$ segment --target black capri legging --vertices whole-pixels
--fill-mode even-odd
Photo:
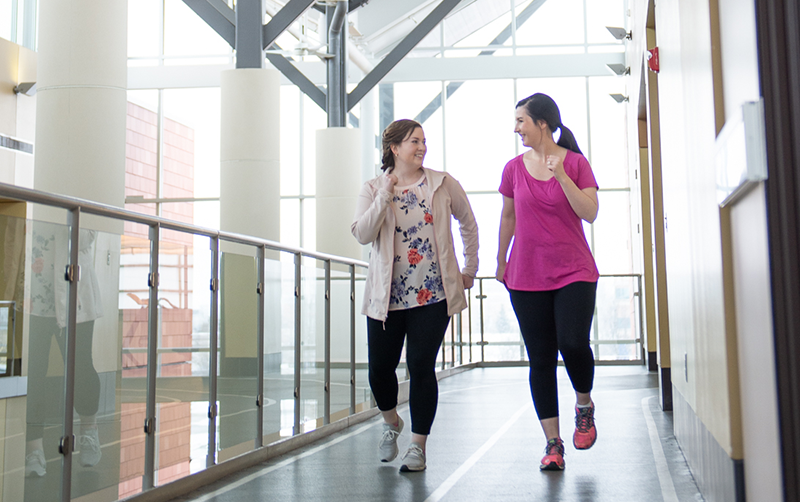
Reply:
[[[368,317],[368,352],[369,382],[379,410],[386,411],[396,408],[398,401],[398,385],[396,370],[401,357],[404,341],[407,336],[406,359],[410,377],[409,402],[413,434],[429,435],[436,411],[438,399],[438,384],[435,372],[436,358],[449,322],[447,301],[441,301],[434,304],[402,310],[390,311],[385,323]]]
[[[590,346],[590,331],[595,305],[597,282],[575,282],[556,290],[546,291],[527,291],[509,290],[512,303],[526,347],[530,364],[530,389],[538,417],[542,420],[558,416],[558,397],[556,371],[559,351],[575,391],[582,393],[589,393],[593,388],[594,356]]]

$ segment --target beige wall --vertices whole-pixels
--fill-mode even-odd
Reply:
[[[741,458],[741,435],[738,423],[738,375],[734,358],[736,345],[726,330],[724,297],[722,235],[716,189],[714,145],[720,116],[719,80],[715,80],[715,66],[719,70],[719,56],[712,52],[712,21],[718,17],[710,0],[661,0],[654,5],[656,45],[659,49],[661,70],[657,77],[664,211],[663,227],[665,237],[671,362],[673,386],[723,450],[733,459]],[[639,115],[639,84],[653,74],[642,75],[646,42],[647,0],[636,0],[631,7],[633,39],[628,45],[628,58],[632,73],[630,113]]]

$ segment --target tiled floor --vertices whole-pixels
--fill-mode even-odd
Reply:
[[[583,501],[636,502],[647,501],[703,501],[672,433],[671,415],[658,409],[656,375],[638,366],[597,367],[594,396],[599,441],[590,451],[576,451],[571,444],[574,396],[563,368],[559,370],[563,438],[567,444],[565,472],[539,472],[538,465],[545,442],[532,406],[527,381],[527,368],[478,368],[441,380],[438,414],[428,443],[428,469],[420,473],[399,473],[399,459],[386,465],[378,462],[376,448],[381,429],[379,416],[320,442],[266,462],[180,498],[180,502],[285,501]],[[410,433],[404,432],[400,439],[401,449],[409,443]],[[407,404],[399,407],[404,419],[409,422]]]

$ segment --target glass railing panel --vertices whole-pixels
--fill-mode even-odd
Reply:
[[[331,328],[330,351],[331,356],[330,375],[330,422],[349,416],[351,401],[351,328],[350,275],[347,267],[333,264],[331,268],[330,309]],[[363,368],[366,368],[366,353],[361,354],[363,361]],[[358,313],[356,319],[356,323],[362,320],[363,316]],[[356,345],[356,361],[358,361],[358,345]]]
[[[219,429],[217,462],[221,462],[254,449],[256,435],[258,359],[258,308],[259,296],[257,292],[258,277],[256,256],[258,248],[222,242],[222,252],[220,264],[219,366],[218,395],[218,415]]]
[[[111,256],[112,264],[116,257],[117,274],[116,315],[120,333],[119,353],[120,377],[117,385],[120,390],[119,415],[119,468],[118,493],[120,499],[142,491],[145,460],[145,445],[146,437],[143,427],[146,416],[148,325],[148,308],[149,299],[148,278],[150,263],[150,249],[149,226],[127,222],[124,225],[124,232],[119,241],[117,254]],[[107,278],[112,283],[115,278]]]
[[[49,221],[27,221],[23,219],[4,216],[6,244],[13,240],[11,246],[4,249],[4,301],[14,301],[22,334],[21,359],[23,376],[27,376],[27,388],[19,388],[3,401],[5,414],[4,447],[9,449],[4,457],[13,461],[4,463],[4,486],[13,486],[10,500],[60,500],[63,458],[59,451],[59,442],[64,433],[64,377],[68,292],[69,283],[65,279],[64,273],[69,260],[69,245],[70,228],[62,222],[67,220],[65,211],[34,206],[34,215],[45,214]],[[8,455],[13,451],[25,451],[26,455]]]
[[[508,292],[505,286],[492,277],[478,279],[471,291],[472,352],[473,361],[520,361],[526,358],[525,350]]]
[[[356,395],[355,400],[357,412],[365,410],[375,406],[373,402],[368,377],[368,355],[367,332],[367,324],[366,317],[361,314],[362,303],[366,281],[367,268],[355,267],[355,333],[356,355],[356,376],[355,383]],[[346,307],[348,317],[350,310],[350,306]],[[349,284],[348,289],[347,297],[349,300]]]
[[[292,360],[292,350],[284,351],[284,342],[293,344],[293,302],[294,298],[290,284],[293,284],[294,271],[291,261],[292,255],[283,254],[288,261],[282,264],[279,253],[267,250],[264,266],[265,273],[264,296],[265,309],[264,314],[264,333],[263,406],[262,439],[264,445],[281,439],[281,432],[284,427],[288,427],[287,435],[291,435],[291,431],[293,416],[292,388],[293,373],[288,371],[284,364]],[[286,406],[292,413],[286,420],[288,425],[282,423],[283,417],[282,411]]]
[[[324,389],[325,334],[324,311],[325,296],[324,289],[324,273],[323,262],[307,258],[303,260],[302,275],[302,284],[301,357],[300,416],[301,432],[308,432],[317,428],[323,424],[325,394]]]
[[[204,469],[208,450],[208,391],[210,296],[209,290],[211,263],[210,242],[208,238],[162,228],[159,239],[158,320],[158,349],[156,377],[156,432],[155,485],[162,485]]]
[[[601,276],[598,282],[595,316],[593,321],[591,341],[596,360],[607,361],[640,361],[642,357],[642,348],[639,319],[640,309],[638,290],[639,286],[638,276]]]
[[[274,405],[265,399],[265,404],[271,404],[265,409],[264,432],[264,443],[267,444],[293,435],[294,419],[294,386],[295,364],[294,354],[295,346],[295,256],[290,253],[281,253],[280,260],[280,303],[281,307],[280,318],[281,329],[280,336],[280,351],[279,372],[268,372],[266,364],[264,378],[265,398],[275,400]]]

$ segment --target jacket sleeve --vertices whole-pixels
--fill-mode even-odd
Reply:
[[[356,204],[356,209],[353,222],[351,225],[351,232],[360,244],[365,245],[370,243],[376,240],[386,216],[386,212],[390,202],[390,193],[386,191],[373,189],[369,184],[365,183],[360,192]]]
[[[466,194],[459,182],[447,175],[445,182],[451,197],[451,206],[452,214],[459,223],[461,237],[463,242],[463,249],[465,260],[465,265],[462,270],[462,274],[472,277],[476,277],[478,270],[478,250],[479,246],[478,229],[475,217]]]

